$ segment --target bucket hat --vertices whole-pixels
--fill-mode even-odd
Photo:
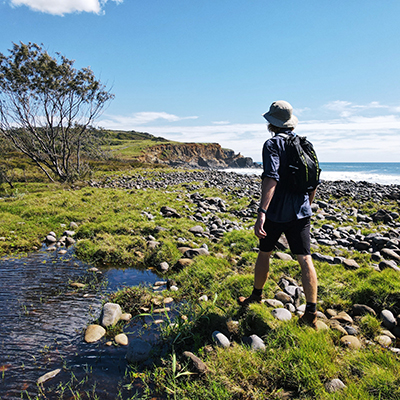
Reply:
[[[264,118],[273,125],[282,128],[295,128],[298,123],[298,118],[293,115],[293,107],[286,101],[281,100],[279,101],[275,101],[270,107],[269,111],[262,115]]]

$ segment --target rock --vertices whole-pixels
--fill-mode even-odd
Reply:
[[[82,283],[77,282],[74,282],[70,283],[70,286],[80,288],[84,288],[86,285]]]
[[[334,264],[334,257],[326,255],[322,255],[319,253],[313,253],[312,256],[313,259],[317,261],[324,262],[326,262],[330,264]]]
[[[191,360],[195,369],[199,374],[203,374],[207,372],[208,369],[206,364],[198,357],[196,356],[192,353],[188,351],[184,351],[183,355]]]
[[[66,237],[65,242],[66,242],[66,246],[70,246],[74,244],[75,244],[76,240],[71,237]]]
[[[189,229],[189,233],[190,232],[194,234],[202,234],[204,232],[204,228],[202,226],[198,225],[192,227]]]
[[[333,393],[346,388],[346,385],[339,379],[333,379],[333,380],[326,382],[324,386],[325,386],[325,390],[329,393]]]
[[[153,241],[151,240],[147,242],[147,248],[151,250],[156,248],[156,247],[160,245],[160,242],[156,241]]]
[[[165,297],[163,301],[164,304],[170,304],[174,302],[174,299],[171,297]]]
[[[201,302],[205,302],[208,301],[208,296],[206,295],[202,295],[198,300]]]
[[[329,326],[324,322],[318,319],[316,322],[316,330],[319,331],[325,330],[329,330]]]
[[[163,272],[167,272],[169,269],[169,264],[166,262],[161,262],[158,266],[158,268],[157,266],[158,271]]]
[[[296,296],[296,292],[298,288],[298,286],[293,285],[289,285],[284,288],[284,292],[286,293],[293,298]]]
[[[347,323],[352,324],[353,322],[353,320],[346,312],[342,311],[343,312],[339,312],[336,316],[331,318],[332,320],[336,320],[342,323]]]
[[[382,270],[386,268],[390,268],[396,270],[396,271],[400,271],[400,268],[397,266],[395,261],[391,260],[382,260],[379,264],[379,268]]]
[[[289,312],[294,313],[296,312],[296,307],[291,303],[287,303],[286,302],[285,307]]]
[[[92,324],[87,327],[85,334],[85,338],[84,338],[87,343],[91,343],[95,342],[99,340],[106,334],[106,330],[101,326],[100,325]]]
[[[180,268],[184,268],[194,263],[194,260],[193,260],[189,258],[182,258],[177,261],[177,267]]]
[[[71,221],[69,225],[70,228],[72,229],[76,229],[78,228],[78,224],[74,222]]]
[[[358,334],[357,329],[352,326],[346,325],[345,324],[344,328],[348,335],[352,335],[354,336]]]
[[[204,248],[200,248],[196,249],[192,249],[185,251],[184,256],[186,258],[192,259],[193,258],[197,256],[202,255],[208,256],[209,254],[208,250],[207,250]]]
[[[357,337],[350,335],[345,335],[347,336],[343,336],[340,340],[342,344],[350,349],[355,350],[359,349],[361,348],[361,344]]]
[[[225,335],[218,331],[214,331],[212,334],[212,337],[214,341],[216,344],[217,345],[224,348],[228,348],[230,346],[230,342],[228,338]]]
[[[359,269],[360,267],[356,261],[352,259],[344,259],[342,263],[346,269],[352,269],[350,270]]]
[[[121,308],[119,304],[113,303],[106,303],[103,307],[102,320],[101,324],[105,327],[115,325],[119,320],[122,314]]]
[[[121,314],[120,320],[126,321],[130,321],[132,317],[132,314],[128,313],[125,313]]]
[[[59,249],[58,254],[63,255],[67,253],[67,250],[63,249],[61,250],[60,251]]]
[[[56,237],[50,234],[46,236],[46,242],[51,243],[55,243],[57,241]]]
[[[400,262],[400,255],[398,254],[394,251],[390,249],[384,248],[383,248],[380,253],[386,260],[386,258]]]
[[[325,312],[325,314],[329,317],[327,318],[331,318],[337,315],[337,311],[333,309],[327,309]]]
[[[61,372],[61,369],[56,369],[52,371],[45,374],[38,378],[37,383],[38,385],[43,383],[53,378]]]
[[[330,328],[333,330],[339,331],[344,336],[348,334],[347,332],[338,321],[334,320],[330,320],[329,323]]]
[[[277,308],[271,311],[271,312],[273,316],[277,319],[281,321],[286,321],[291,320],[292,316],[291,312],[288,310],[284,308]]]
[[[284,307],[284,305],[280,300],[272,299],[264,299],[261,301],[271,307],[275,308]]]
[[[118,345],[122,345],[124,346],[128,345],[128,338],[126,334],[122,333],[117,335],[116,335],[114,339],[115,341]]]
[[[167,206],[163,206],[160,211],[161,211],[162,215],[165,217],[181,218],[181,215],[177,213],[177,211],[176,210],[172,208]]]
[[[286,293],[281,291],[275,294],[275,299],[280,301],[285,304],[289,302],[292,303],[293,303],[293,298]]]
[[[75,235],[75,231],[69,230],[67,230],[63,232],[63,236],[69,237],[67,236],[73,236]]]
[[[140,339],[135,339],[131,341],[130,341],[127,352],[126,357],[127,361],[131,363],[135,363],[141,361],[147,360],[150,354],[152,347],[149,343],[144,341]]]
[[[280,252],[276,252],[275,254],[275,258],[277,258],[281,260],[288,261],[292,261],[293,259],[289,254]]]
[[[378,335],[374,340],[382,346],[387,347],[391,346],[392,344],[392,340],[389,336],[385,335]]]
[[[376,316],[376,312],[370,307],[366,305],[358,304],[354,304],[352,308],[352,312],[354,316],[362,316],[360,315],[370,314]]]
[[[263,340],[258,336],[254,334],[249,337],[245,337],[243,338],[243,342],[247,345],[251,347],[252,350],[256,351],[261,350],[265,350],[265,344]]]
[[[382,310],[380,316],[380,317],[382,320],[383,325],[390,330],[394,328],[396,325],[396,320],[392,312],[388,310]]]

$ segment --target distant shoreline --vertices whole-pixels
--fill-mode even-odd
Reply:
[[[400,163],[380,163],[370,162],[372,163],[356,162],[347,163],[341,162],[335,163],[320,163],[322,171],[321,175],[321,179],[327,181],[354,181],[359,182],[363,181],[371,183],[375,183],[385,185],[400,185]],[[259,169],[237,168],[228,168],[221,171],[229,172],[233,172],[244,175],[260,175],[261,173]]]

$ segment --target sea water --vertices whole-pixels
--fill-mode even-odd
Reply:
[[[395,184],[396,185],[400,185],[400,163],[378,163],[370,162],[366,163],[356,162],[351,163],[337,162],[333,162],[329,163],[320,163],[322,171],[321,176],[321,180],[332,181],[362,181],[387,185]],[[245,168],[237,168],[235,169],[225,169],[226,172],[234,172],[248,175],[252,174],[261,175],[263,169]]]

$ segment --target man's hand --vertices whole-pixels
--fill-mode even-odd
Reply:
[[[254,228],[254,232],[256,236],[260,239],[262,239],[266,237],[266,233],[264,230],[264,225],[266,217],[264,213],[260,212],[258,215]]]

